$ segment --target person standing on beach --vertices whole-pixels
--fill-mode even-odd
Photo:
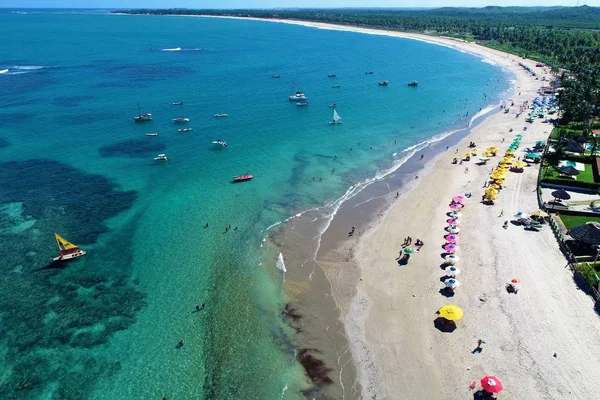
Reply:
[[[498,217],[502,217],[504,215],[504,211],[502,208],[501,211]]]

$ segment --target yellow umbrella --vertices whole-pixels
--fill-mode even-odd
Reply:
[[[483,153],[482,152],[482,156],[487,157],[492,157],[495,155],[491,152],[487,152],[487,151]]]
[[[512,164],[512,160],[504,158],[501,162],[501,163],[506,165],[510,165]]]
[[[493,151],[498,151],[499,149],[499,148],[495,146],[491,146],[486,150]]]
[[[508,150],[504,153],[507,154],[511,155],[514,154],[514,151],[510,150]]]
[[[516,163],[515,164],[514,166],[518,168],[522,168],[528,165],[527,164],[527,163],[520,161]]]
[[[471,153],[467,153],[468,154],[464,154],[466,155],[464,156],[469,158],[473,155]]]
[[[531,213],[532,216],[543,217],[548,217],[549,215],[549,214],[541,210],[534,211],[536,212]]]
[[[490,185],[490,188],[497,190],[501,189],[502,187],[501,185],[497,183],[494,183]]]
[[[491,175],[492,178],[499,178],[501,179],[506,177],[507,175],[508,174],[504,171],[495,170]]]
[[[442,317],[448,320],[454,321],[459,320],[463,317],[463,313],[462,309],[457,306],[453,305],[447,305],[442,307],[438,310],[438,314]]]
[[[478,151],[478,149],[476,148],[474,148],[472,149],[471,150],[472,153],[477,153]]]
[[[506,181],[502,178],[503,179],[494,179],[494,183],[500,185],[504,184],[505,182]]]
[[[485,191],[485,195],[497,195],[499,193],[497,189],[495,188],[490,187]]]

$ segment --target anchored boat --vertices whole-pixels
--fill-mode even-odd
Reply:
[[[133,117],[135,122],[141,122],[152,121],[152,114],[148,113],[141,113],[139,105],[139,102],[138,105],[138,115]]]
[[[54,258],[53,261],[66,261],[71,260],[75,258],[80,257],[86,254],[86,251],[81,250],[79,247],[69,242],[60,236],[55,232],[55,239],[57,243],[60,252],[60,256]]]
[[[413,81],[407,84],[409,85],[407,86],[414,87],[418,86],[418,81],[414,80],[416,81]]]
[[[234,176],[233,178],[233,182],[241,182],[250,180],[254,178],[254,176],[250,174],[244,174],[246,175]]]
[[[157,133],[147,133],[144,135],[149,136],[159,136],[159,134]]]
[[[166,154],[158,154],[154,159],[154,160],[159,161],[168,161],[168,156],[167,158]]]
[[[217,139],[216,141],[215,139],[212,143],[216,145],[219,145],[223,147],[227,147],[227,143],[223,140]]]
[[[186,123],[190,121],[190,119],[186,117],[178,117],[171,120],[175,123]]]
[[[389,81],[385,80],[387,81],[382,81],[378,82],[378,85],[381,86],[387,86],[389,85]]]

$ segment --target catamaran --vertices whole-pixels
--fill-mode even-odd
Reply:
[[[219,118],[223,118],[228,117],[228,114],[226,113],[218,113],[213,115],[215,116],[213,117]]]
[[[148,113],[141,113],[139,105],[139,102],[138,105],[138,115],[133,117],[135,122],[141,122],[152,121],[152,114]]]
[[[178,132],[188,132],[193,131],[193,128],[180,128],[179,127]]]
[[[171,120],[175,123],[186,123],[190,121],[190,119],[186,117],[178,117]]]
[[[333,113],[333,117],[332,121],[329,122],[329,124],[342,124],[341,118],[335,109],[334,109]]]
[[[306,95],[302,92],[297,92],[293,95],[290,95],[289,97],[289,101],[307,101],[308,99]]]
[[[227,147],[227,143],[223,140],[219,139],[212,141],[213,144],[219,145],[223,147]]]
[[[53,261],[66,261],[85,255],[86,251],[81,250],[79,247],[69,242],[60,236],[55,232],[55,239],[57,243],[60,252],[60,256],[54,258]]]
[[[168,156],[167,158],[166,154],[158,154],[154,159],[154,160],[159,161],[168,161]]]

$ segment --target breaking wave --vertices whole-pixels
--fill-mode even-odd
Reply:
[[[16,66],[0,67],[0,74],[9,75],[17,75],[31,73],[48,68],[50,67],[35,65],[14,65]]]

